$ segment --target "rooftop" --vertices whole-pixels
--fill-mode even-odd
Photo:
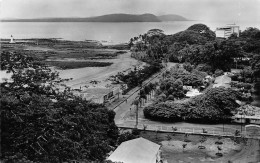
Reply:
[[[115,162],[134,163],[152,163],[155,159],[160,147],[160,145],[159,145],[141,137],[136,139],[131,140],[121,143],[115,151],[109,156],[107,160],[110,160]]]

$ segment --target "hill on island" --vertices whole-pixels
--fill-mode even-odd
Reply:
[[[187,21],[189,20],[184,17],[179,15],[171,14],[166,15],[156,16],[162,21]]]
[[[149,14],[134,15],[132,14],[113,14],[98,16],[94,17],[80,18],[43,18],[23,19],[3,19],[0,21],[5,22],[152,22],[171,21],[187,21],[187,19],[181,16],[177,15],[166,15],[158,16],[151,14],[147,13]]]

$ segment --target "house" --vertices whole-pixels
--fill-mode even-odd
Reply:
[[[110,160],[114,162],[133,163],[156,163],[160,162],[160,145],[159,145],[141,137],[139,138],[123,142],[117,148],[107,159],[108,160]]]
[[[0,70],[0,83],[2,83],[6,81],[11,82],[12,82],[11,76],[12,78],[13,73],[10,72],[9,74],[6,70]]]
[[[192,86],[188,86],[184,85],[183,88],[184,90],[188,90],[189,91],[193,89]]]
[[[230,88],[231,88],[230,84],[231,82],[231,78],[227,75],[224,75],[216,77],[214,83],[213,88],[219,87]]]
[[[89,88],[84,90],[80,92],[75,92],[73,93],[83,98],[84,99],[92,101],[95,103],[103,104],[103,103],[107,102],[111,102],[118,97],[122,92],[122,91],[119,87],[115,87],[110,89],[108,88],[104,88],[101,87],[97,88]]]
[[[260,124],[260,108],[255,106],[249,105],[243,105],[237,109],[240,111],[236,112],[238,113],[232,117],[233,121],[233,122],[240,123],[256,124]]]
[[[259,124],[260,126],[260,118],[259,114],[258,116],[253,116],[241,115],[237,114],[232,117],[233,122],[237,123],[241,123],[254,124]]]
[[[239,38],[239,26],[233,25],[227,25],[229,26],[218,27],[215,32],[216,33],[216,37],[223,38],[227,38],[231,36],[231,35],[235,33]]]
[[[189,90],[186,94],[187,97],[193,97],[201,94],[203,93],[201,93],[196,89],[191,89],[193,90]]]

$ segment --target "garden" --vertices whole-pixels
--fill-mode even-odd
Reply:
[[[140,136],[141,136],[161,145],[161,150],[162,160],[167,161],[168,163],[191,162],[195,163],[208,162],[256,162],[260,156],[259,153],[259,140],[248,139],[228,137],[207,136],[199,135],[180,134],[153,132],[145,131],[141,131]]]

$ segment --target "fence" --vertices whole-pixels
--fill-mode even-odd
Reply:
[[[153,125],[139,124],[137,127],[137,129],[141,130],[159,132],[177,133],[188,134],[194,134],[211,136],[215,136],[232,137],[236,136],[238,137],[242,137],[251,138],[260,139],[260,135],[251,135],[247,133],[244,131],[238,135],[235,135],[236,128],[235,130],[234,128],[234,132],[225,132],[219,130],[215,130],[211,128],[197,128],[187,127],[165,126]],[[136,126],[132,124],[117,124],[118,128],[125,129],[132,129],[136,128]]]

